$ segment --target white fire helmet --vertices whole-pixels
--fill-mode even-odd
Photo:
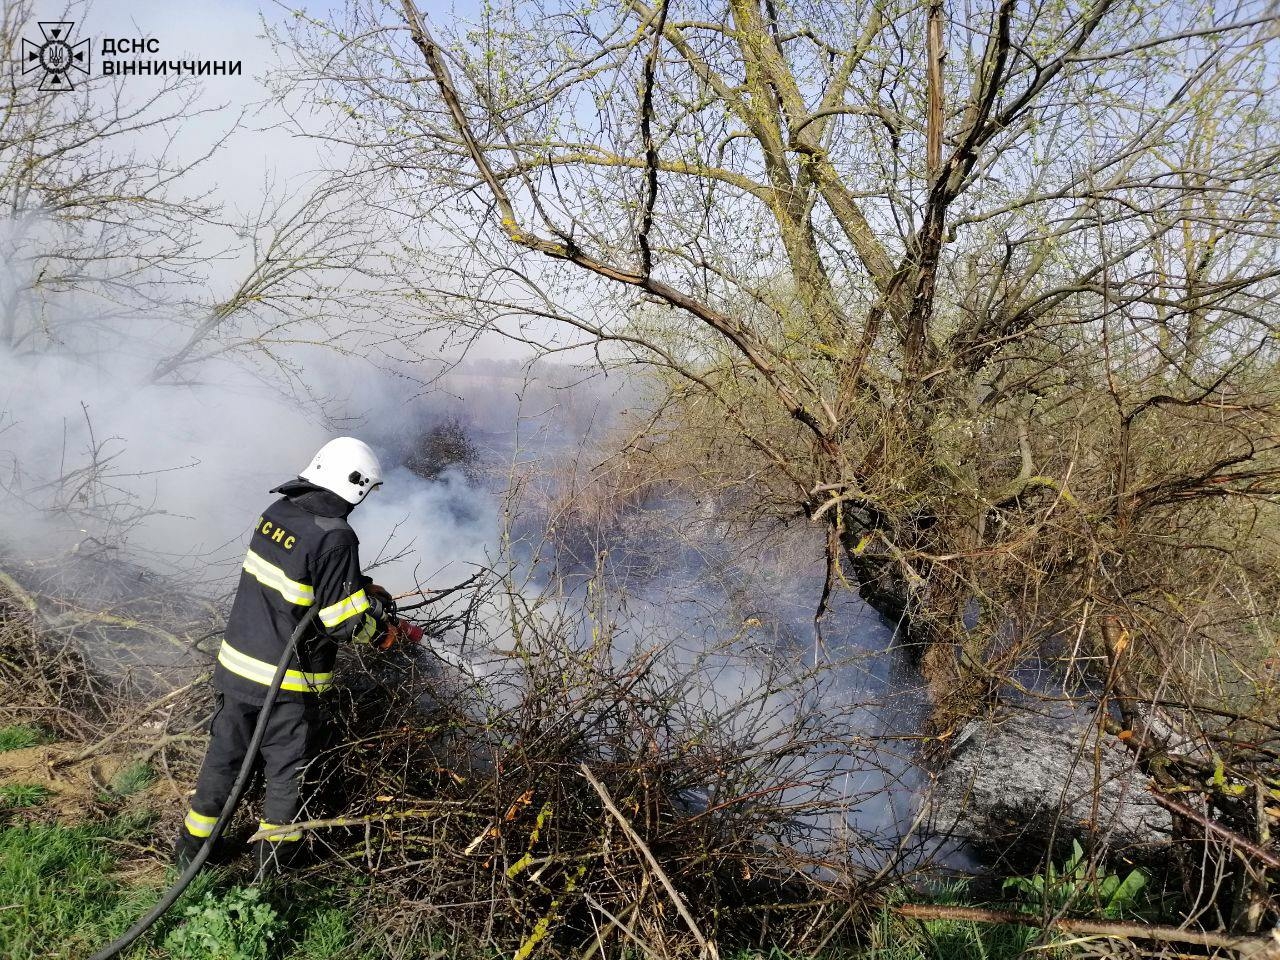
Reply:
[[[307,468],[299,476],[338,495],[351,504],[359,504],[368,493],[383,482],[382,468],[374,451],[362,441],[351,437],[339,437],[328,442],[318,451]]]

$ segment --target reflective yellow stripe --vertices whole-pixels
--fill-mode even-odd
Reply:
[[[265,686],[270,686],[277,666],[249,656],[237,650],[224,640],[219,651],[218,660],[226,669],[235,674]],[[293,670],[287,671],[281,686],[283,690],[298,692],[321,692],[328,689],[332,684],[333,672],[315,673]]]
[[[311,606],[315,600],[314,591],[312,586],[289,579],[282,569],[266,561],[250,549],[247,553],[243,568],[263,585],[277,591],[289,602],[302,606]]]
[[[325,626],[329,628],[335,627],[349,618],[365,611],[370,607],[365,591],[362,589],[337,603],[321,609],[319,613],[320,619]]]
[[[194,836],[203,838],[210,836],[217,818],[200,814],[193,810],[189,810],[184,820],[184,825],[187,831]]]
[[[270,835],[262,838],[268,842],[283,842],[300,840],[303,832],[299,830],[287,833]],[[274,824],[264,821],[260,821],[259,828],[260,831],[274,830],[286,826],[285,824]]]
[[[360,626],[353,636],[353,640],[358,643],[366,644],[371,642],[376,634],[379,626],[372,616],[366,614]]]

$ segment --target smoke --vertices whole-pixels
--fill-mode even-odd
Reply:
[[[396,450],[378,442],[378,431],[341,399],[323,405],[295,400],[277,385],[230,361],[215,361],[201,368],[201,381],[181,385],[153,384],[148,377],[171,343],[164,325],[135,317],[112,342],[90,334],[91,320],[61,326],[61,341],[33,353],[0,347],[0,516],[6,553],[45,560],[70,553],[102,552],[176,576],[205,596],[219,597],[234,583],[253,521],[274,498],[268,490],[300,473],[318,447],[340,432],[363,436],[379,448],[388,469],[385,485],[352,513],[365,561],[412,552],[377,571],[390,590],[410,590],[416,578],[461,578],[469,563],[482,561],[495,529],[489,494],[456,472],[429,483],[398,467]],[[359,396],[390,410],[404,382],[366,363],[352,360],[345,370],[316,363],[316,377],[346,376],[359,382]]]
[[[180,346],[185,327],[134,311],[104,323],[91,302],[61,297],[55,335],[36,350],[0,347],[0,515],[4,551],[41,560],[88,551],[173,575],[198,594],[223,598],[236,582],[252,523],[272,498],[269,489],[299,473],[319,446],[338,433],[360,436],[377,450],[386,468],[385,485],[352,513],[366,569],[392,592],[456,583],[496,557],[508,479],[537,474],[521,525],[531,541],[543,535],[555,468],[613,425],[617,411],[635,400],[635,388],[614,377],[580,385],[578,372],[550,366],[535,380],[517,363],[472,363],[424,388],[413,378],[439,372],[300,348],[287,358],[298,375],[285,382],[228,356],[204,362],[193,380],[179,385],[151,381],[156,364]],[[833,721],[868,741],[914,726],[913,691],[894,675],[889,629],[853,599],[837,606],[823,624],[834,648],[818,650],[812,618],[824,577],[817,548],[805,537],[746,555],[710,505],[677,500],[659,509],[648,503],[643,534],[605,538],[606,569],[618,599],[608,610],[623,644],[666,647],[676,669],[690,675],[688,693],[714,712],[725,704],[759,702],[773,663],[788,662],[799,674],[819,659],[845,662],[822,691]],[[820,785],[795,789],[834,790],[852,799],[846,817],[859,829],[893,834],[913,813],[913,766],[906,758],[833,747]],[[405,467],[418,442],[433,426],[452,420],[461,424],[483,461],[481,470],[446,469],[428,481]],[[561,602],[582,605],[596,554],[556,559],[556,575],[573,580]],[[3,281],[9,290],[31,288],[11,259]],[[506,629],[494,611],[483,611],[491,639]],[[547,587],[547,575],[528,569],[531,591]],[[301,378],[309,389],[302,399],[290,387]]]
[[[822,719],[811,750],[795,757],[795,784],[780,794],[788,802],[829,807],[830,815],[806,820],[812,851],[827,853],[846,836],[861,838],[845,853],[876,869],[887,852],[860,844],[869,838],[895,838],[910,828],[923,792],[923,776],[911,755],[890,746],[920,728],[925,697],[920,677],[906,668],[889,625],[852,594],[838,593],[822,617],[821,636],[813,624],[825,579],[820,530],[782,526],[750,544],[715,506],[670,500],[647,509],[643,533],[609,538],[606,564],[613,602],[609,614],[621,631],[641,645],[664,646],[689,677],[689,692],[701,698],[705,708],[726,718],[727,724],[751,726],[756,737],[776,733],[790,737],[797,712],[811,711]],[[936,843],[923,843],[911,856],[923,861],[938,852]]]
[[[442,586],[465,579],[471,566],[485,564],[490,558],[497,536],[497,510],[490,492],[474,484],[461,470],[449,469],[437,480],[423,481],[404,468],[391,471],[383,487],[353,514],[352,520],[362,541],[362,554],[376,579],[400,593],[419,586]]]
[[[458,582],[498,554],[506,481],[533,471],[544,477],[635,399],[635,388],[619,377],[578,385],[578,372],[550,366],[532,381],[518,362],[472,362],[424,389],[420,381],[440,371],[298,347],[256,367],[231,354],[203,361],[183,384],[151,382],[157,363],[181,349],[190,321],[160,307],[140,307],[148,278],[140,275],[112,293],[114,300],[44,290],[21,251],[25,243],[57,248],[57,233],[33,218],[12,229],[0,222],[0,330],[19,330],[0,349],[0,552],[45,561],[75,554],[166,573],[195,594],[224,599],[236,583],[252,523],[271,500],[270,488],[297,475],[323,443],[341,433],[359,436],[377,449],[386,469],[385,485],[352,513],[366,570],[394,593]],[[644,576],[615,578],[620,600],[608,612],[625,644],[668,647],[677,669],[693,675],[686,691],[708,707],[754,700],[769,675],[762,664],[787,659],[800,672],[818,656],[811,617],[823,582],[820,566],[796,564],[795,553],[746,561],[738,547],[715,523],[696,527],[673,515],[667,531],[650,542],[606,544],[611,571],[642,570]],[[897,702],[915,695],[893,672],[888,629],[854,600],[830,613],[824,627],[837,646],[820,654],[846,663],[825,691],[832,717],[848,717],[852,731],[871,740],[913,726],[911,711]],[[865,759],[835,747],[822,789],[835,788],[860,804],[847,815],[861,829],[890,831],[910,815],[911,763],[867,748]],[[486,471],[447,470],[427,481],[404,466],[417,440],[433,426],[456,419],[477,447]],[[226,200],[223,182],[245,190],[260,162],[230,150],[231,167],[220,160],[217,191]],[[536,541],[544,517],[534,503],[523,520],[523,534]],[[295,340],[326,340],[323,330],[291,330]],[[530,570],[531,591],[547,586],[546,576]],[[495,615],[485,629],[499,639],[503,620]],[[585,587],[562,598],[565,604],[582,604]],[[671,531],[681,532],[685,546],[673,551]],[[593,570],[589,562],[579,573],[582,585]]]

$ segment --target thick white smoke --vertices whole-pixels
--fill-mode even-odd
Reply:
[[[111,547],[130,560],[177,573],[210,595],[219,595],[234,581],[253,520],[274,498],[269,489],[297,475],[320,445],[341,432],[368,436],[377,448],[379,427],[348,418],[339,400],[326,413],[343,417],[341,428],[329,424],[321,410],[298,402],[230,361],[202,367],[200,383],[177,386],[148,382],[166,339],[162,325],[151,324],[151,337],[120,339],[114,344],[67,343],[26,355],[0,348],[0,476],[6,495],[0,505],[5,550],[28,557],[51,558],[68,550]],[[436,583],[465,576],[468,563],[482,561],[494,530],[493,510],[484,507],[488,494],[453,472],[431,483],[397,467],[394,450],[382,450],[388,471],[386,486],[352,514],[367,564],[382,554],[410,553],[377,572],[391,590],[412,588],[415,573]],[[403,390],[403,381],[353,360],[346,369],[363,398]],[[318,364],[322,375],[342,374],[342,366]]]

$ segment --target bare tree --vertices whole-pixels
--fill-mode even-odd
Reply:
[[[35,6],[25,2],[6,5],[0,19],[0,52],[9,65],[0,112],[0,360],[16,364],[39,363],[65,381],[70,370],[165,397],[170,387],[224,381],[226,366],[213,374],[213,362],[251,369],[270,389],[289,394],[323,414],[325,400],[303,374],[304,351],[318,349],[412,357],[414,330],[397,330],[397,313],[408,314],[420,281],[399,247],[394,218],[370,197],[367,186],[338,169],[289,183],[264,175],[259,197],[228,196],[210,173],[231,139],[243,130],[246,107],[228,110],[199,77],[171,74],[153,77],[76,76],[74,91],[40,91],[39,73],[18,69],[23,37],[35,28]],[[195,465],[197,456],[160,464],[151,454],[142,473],[121,467],[147,438],[121,435],[110,414],[85,410],[63,420],[61,454],[43,458],[30,440],[3,445],[4,488],[17,510],[68,519],[72,536],[93,536],[115,548],[167,507],[155,502],[152,475]],[[23,404],[43,402],[25,391],[0,400],[0,429],[22,420],[33,437],[46,419],[28,414]],[[75,383],[59,384],[57,397],[74,395]],[[80,19],[81,5],[69,4],[65,19]],[[260,122],[280,121],[279,115],[264,110]]]
[[[74,91],[44,92],[16,67],[6,72],[0,114],[0,238],[5,268],[0,278],[0,342],[14,351],[33,352],[64,340],[69,316],[94,316],[99,330],[110,328],[112,320],[161,299],[169,285],[195,276],[197,227],[216,212],[208,197],[182,193],[181,178],[220,147],[224,138],[216,138],[204,157],[175,157],[172,129],[179,119],[192,120],[214,110],[198,103],[201,88],[194,78],[169,78],[129,92],[122,81],[95,75],[80,79]],[[0,19],[0,56],[12,66],[20,62],[21,33],[35,23],[34,5],[23,2],[6,5]],[[140,138],[152,137],[159,146],[150,152],[137,149]],[[61,305],[74,297],[79,306],[73,311]]]
[[[1267,105],[1275,24],[1263,6],[1217,21],[1206,6],[1136,13],[1105,2],[1080,11],[1008,3],[954,17],[943,40],[938,8],[788,8],[744,3],[674,10],[631,3],[582,10],[519,4],[494,10],[480,27],[442,48],[412,5],[397,25],[356,4],[343,30],[304,21],[295,38],[301,84],[341,105],[352,121],[338,136],[365,151],[390,196],[439,229],[481,230],[462,239],[478,282],[459,294],[488,306],[559,321],[671,371],[717,407],[752,455],[789,482],[793,509],[831,524],[868,600],[939,640],[957,629],[964,602],[987,591],[967,569],[981,557],[1035,550],[1074,512],[1108,551],[1144,519],[1164,527],[1169,509],[1208,497],[1257,502],[1276,493],[1269,376],[1275,358],[1268,313],[1276,288],[1275,122]],[[1191,421],[1215,430],[1219,441],[1184,445],[1176,463],[1133,450],[1134,433]],[[623,299],[631,288],[654,308]]]
[[[1175,701],[1257,717],[1274,705],[1258,654],[1274,647],[1278,496],[1275,321],[1280,143],[1275,116],[1277,31],[1273,7],[1000,1],[984,5],[755,2],[512,3],[486,7],[478,23],[443,34],[408,0],[396,11],[353,0],[340,24],[296,16],[286,38],[295,90],[333,107],[341,124],[317,133],[358,150],[385,200],[440,237],[421,251],[459,278],[440,289],[458,326],[500,330],[550,351],[593,344],[606,362],[649,364],[669,389],[663,435],[693,481],[755,491],[757,512],[823,524],[833,590],[850,575],[861,595],[918,641],[935,694],[935,731],[945,741],[961,719],[995,697],[1013,668],[1030,652],[1058,652],[1082,672],[1109,662],[1103,624],[1119,622],[1134,644],[1107,674],[1133,702]],[[1143,758],[1166,752],[1119,720]],[[1242,782],[1260,776],[1257,753],[1234,770]],[[1184,716],[1189,743],[1218,735]]]
[[[398,256],[391,222],[362,194],[361,185],[340,176],[329,176],[282,196],[265,184],[262,206],[233,227],[240,240],[230,281],[207,292],[196,287],[172,305],[183,335],[174,348],[157,362],[150,376],[153,382],[181,381],[213,358],[224,357],[261,368],[265,376],[305,394],[308,388],[295,348],[305,345],[369,355],[392,343],[398,355],[414,355],[413,340],[419,326],[406,328],[399,318],[414,315],[409,307],[421,282],[416,269]]]
[[[0,241],[6,268],[0,276],[0,339],[12,352],[38,352],[49,348],[82,353],[141,329],[143,340],[160,331],[153,381],[189,378],[198,365],[216,356],[266,364],[274,378],[300,384],[290,348],[300,343],[341,347],[361,330],[364,353],[393,336],[394,320],[379,299],[395,294],[402,310],[413,289],[409,266],[398,258],[390,221],[342,170],[299,184],[263,183],[259,208],[244,214],[226,211],[214,191],[191,192],[200,171],[240,129],[242,116],[206,98],[203,80],[177,75],[138,82],[98,75],[78,78],[75,90],[50,94],[16,68],[6,73],[6,97],[0,117]],[[6,61],[18,63],[22,33],[34,20],[32,4],[7,5],[0,26],[0,49]],[[205,117],[216,134],[197,156],[178,150],[175,131]]]

